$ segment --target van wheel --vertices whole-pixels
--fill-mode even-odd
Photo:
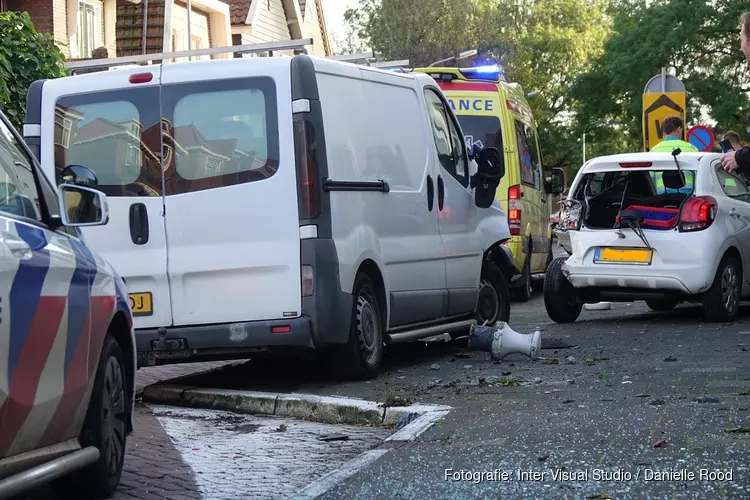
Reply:
[[[543,287],[544,281],[543,279],[533,280],[532,288],[534,292],[543,292]],[[548,253],[547,260],[545,266],[545,274],[553,259],[553,253],[551,247]]]
[[[521,280],[522,284],[514,290],[514,297],[521,302],[527,302],[531,299],[533,292],[533,283],[531,272],[531,261],[532,253],[527,253],[526,261],[524,265],[523,276]]]
[[[70,475],[55,481],[51,485],[54,490],[64,498],[79,498],[83,497],[108,498],[113,494],[120,481],[125,456],[127,419],[129,414],[127,395],[129,391],[121,349],[117,342],[111,335],[107,334],[98,364],[94,386],[80,437],[81,447],[96,446],[100,452],[99,461]]]
[[[646,300],[646,304],[651,310],[660,312],[673,310],[677,305],[679,301],[675,299],[654,299],[652,300]]]
[[[337,379],[354,380],[371,379],[376,377],[384,354],[384,327],[382,319],[382,307],[379,301],[376,287],[371,279],[365,273],[359,272],[356,277],[353,296],[354,300],[349,339],[346,345],[332,347],[329,365]]]
[[[738,315],[741,292],[742,273],[739,261],[734,256],[725,255],[719,265],[712,286],[704,295],[703,304],[704,318],[711,322],[729,322],[734,320]]]
[[[498,321],[508,322],[510,314],[510,291],[506,280],[499,268],[492,262],[485,260],[482,266],[476,316],[478,324],[494,325]]]
[[[544,285],[544,301],[546,310],[550,318],[557,323],[571,323],[577,320],[581,312],[583,305],[578,302],[575,288],[573,286],[563,274],[562,267],[567,258],[561,257],[552,261],[545,274]]]

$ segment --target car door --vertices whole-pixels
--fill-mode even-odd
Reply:
[[[49,178],[60,184],[60,172],[70,164],[84,165],[96,173],[98,180],[96,188],[107,194],[111,217],[107,225],[82,228],[82,232],[89,246],[111,264],[126,282],[136,329],[169,326],[172,322],[170,291],[167,275],[167,248],[164,214],[162,154],[171,153],[161,148],[159,103],[160,66],[149,66],[148,69],[120,69],[92,82],[83,90],[79,78],[58,79],[45,84],[43,101],[54,103],[54,116],[51,112],[42,121],[41,164]]]
[[[0,457],[15,455],[77,436],[75,425],[78,410],[85,396],[88,380],[87,364],[88,358],[90,283],[90,263],[71,243],[72,237],[63,230],[51,230],[41,220],[42,209],[56,200],[41,200],[34,171],[37,166],[4,121],[0,119],[0,423]]]
[[[718,203],[719,214],[731,229],[730,233],[738,239],[743,255],[746,282],[750,282],[750,245],[750,190],[743,180],[738,177],[723,170],[719,161],[715,166],[720,185],[727,198]]]
[[[265,58],[243,64],[213,62],[209,74],[189,64],[168,64],[162,70],[162,115],[165,119],[163,133],[164,147],[171,150],[165,163],[166,227],[168,238],[168,270],[172,295],[173,319],[175,326],[291,318],[301,316],[301,281],[299,215],[297,202],[291,91],[289,59]]]
[[[475,310],[478,297],[478,285],[481,271],[482,251],[476,232],[478,216],[474,201],[468,189],[469,181],[469,168],[465,141],[454,115],[449,109],[449,105],[436,88],[426,87],[424,93],[430,116],[440,170],[437,177],[437,190],[438,224],[441,237],[445,249],[446,285],[449,295],[448,315],[452,316]]]

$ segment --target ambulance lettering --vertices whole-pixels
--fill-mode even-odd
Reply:
[[[456,107],[456,103],[454,99],[450,98],[448,100],[451,107],[454,111],[468,111],[489,112],[493,112],[493,99],[472,99],[466,98],[458,99],[458,108]]]

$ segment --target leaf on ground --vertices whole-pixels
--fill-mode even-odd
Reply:
[[[738,427],[736,428],[732,428],[724,429],[725,434],[726,433],[739,434],[746,434],[750,433],[750,427]]]

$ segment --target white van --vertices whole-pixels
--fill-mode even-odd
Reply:
[[[83,233],[91,246],[106,257],[126,281],[134,314],[140,365],[246,357],[253,351],[295,347],[323,350],[335,358],[328,364],[350,377],[375,377],[386,343],[411,340],[448,332],[464,332],[475,321],[508,320],[508,281],[519,274],[503,242],[511,238],[505,214],[493,197],[503,169],[501,154],[489,149],[470,162],[459,124],[434,80],[426,75],[401,74],[300,54],[294,57],[242,58],[142,66],[35,82],[29,91],[25,134],[47,174],[58,182],[61,169],[72,164],[86,165],[97,173],[100,188],[110,199],[111,220],[108,226],[87,228]],[[469,171],[478,164],[481,175]]]

